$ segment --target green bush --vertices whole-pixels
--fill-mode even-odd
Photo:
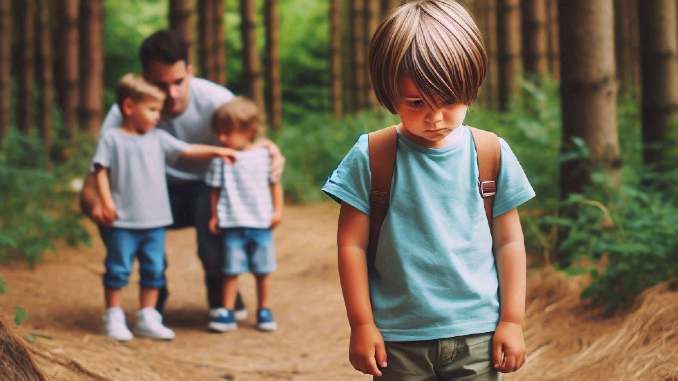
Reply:
[[[81,177],[85,172],[88,161],[90,154],[82,152],[93,145],[82,139],[73,147],[72,159],[55,166],[50,165],[50,157],[37,138],[16,133],[10,133],[5,139],[0,150],[0,199],[4,202],[0,211],[0,262],[12,258],[23,258],[31,264],[37,263],[45,250],[53,248],[54,241],[63,240],[74,245],[81,242],[89,242],[89,236],[80,224],[81,216],[76,204],[76,194],[71,188],[71,182],[75,176]]]

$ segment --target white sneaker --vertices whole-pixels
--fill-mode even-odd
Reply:
[[[133,334],[128,328],[126,324],[124,311],[119,307],[113,307],[106,310],[102,318],[104,326],[104,332],[108,337],[118,341],[122,341],[123,342],[133,340]]]
[[[137,323],[134,329],[134,333],[137,335],[153,339],[166,340],[171,340],[175,338],[175,334],[173,331],[162,324],[162,317],[158,311],[151,307],[141,309],[137,313]]]
[[[236,321],[245,321],[248,317],[248,312],[247,310],[243,308],[244,309],[238,309],[234,311],[234,316]],[[221,308],[210,308],[209,311],[208,315],[211,320],[215,319],[219,316]]]

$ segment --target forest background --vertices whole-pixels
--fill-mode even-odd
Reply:
[[[140,71],[137,50],[141,40],[157,29],[171,27],[181,30],[192,44],[192,58],[198,75],[224,84],[235,93],[252,96],[268,113],[269,135],[281,148],[288,160],[284,180],[287,201],[299,204],[324,200],[320,186],[360,134],[398,121],[393,115],[380,111],[370,90],[365,65],[366,44],[380,17],[400,1],[333,1],[299,0],[277,1],[153,0],[138,1],[64,0],[0,1],[0,261],[24,259],[35,265],[54,244],[64,240],[75,245],[90,242],[76,202],[78,186],[89,165],[101,119],[114,100],[113,86],[123,73]],[[475,0],[465,2],[476,17],[489,49],[490,71],[477,103],[471,108],[467,124],[496,132],[511,144],[539,196],[520,211],[532,266],[555,265],[568,274],[587,274],[591,281],[581,297],[610,314],[626,309],[644,289],[678,277],[678,127],[674,121],[678,111],[678,11],[675,0],[632,1]],[[18,307],[17,322],[26,313]],[[0,277],[0,293],[7,287]]]

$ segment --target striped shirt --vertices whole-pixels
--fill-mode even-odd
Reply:
[[[270,186],[271,182],[270,175],[270,167],[271,163],[269,151],[264,147],[238,152],[236,163],[232,165],[227,164],[220,158],[215,158],[211,162],[206,175],[205,182],[210,187],[220,189],[217,210],[219,228],[247,227],[254,228],[266,228],[270,227],[273,210]]]

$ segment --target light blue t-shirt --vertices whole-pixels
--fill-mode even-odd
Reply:
[[[478,172],[475,148],[468,126],[461,126],[449,135],[444,148],[425,148],[399,134],[396,164],[391,192],[390,206],[380,232],[375,261],[375,271],[369,277],[370,294],[375,321],[385,341],[410,341],[438,339],[494,331],[499,317],[498,280],[490,232],[477,184]],[[370,176],[367,135],[362,135],[321,189],[331,196],[369,215]],[[521,166],[505,141],[501,139],[501,162],[493,210],[495,218],[531,199],[535,194]]]
[[[189,105],[183,113],[174,118],[161,120],[157,127],[168,132],[179,140],[192,144],[220,145],[215,135],[211,132],[210,123],[214,110],[226,102],[232,99],[234,95],[225,87],[201,78],[191,78],[189,84]],[[202,181],[208,166],[208,162],[201,160],[186,160],[181,158],[167,167],[167,177],[170,182]],[[114,104],[109,111],[102,125],[102,133],[110,128],[115,128],[123,124],[123,119],[118,106]]]
[[[173,137],[165,131],[153,129],[142,135],[130,135],[118,127],[108,129],[102,133],[92,162],[93,166],[96,164],[109,169],[109,181],[113,200],[116,206],[117,217],[113,224],[114,227],[139,229],[154,228],[171,225],[173,221],[170,206],[165,175],[166,164],[174,162],[187,147],[187,144]]]
[[[270,228],[273,211],[273,207],[270,186],[272,182],[270,176],[270,154],[267,148],[256,148],[248,150],[240,151],[236,156],[236,162],[232,164],[226,164],[222,158],[215,158],[211,162],[204,181],[210,187],[220,189],[217,207],[218,223],[221,228],[247,227],[252,228]]]

